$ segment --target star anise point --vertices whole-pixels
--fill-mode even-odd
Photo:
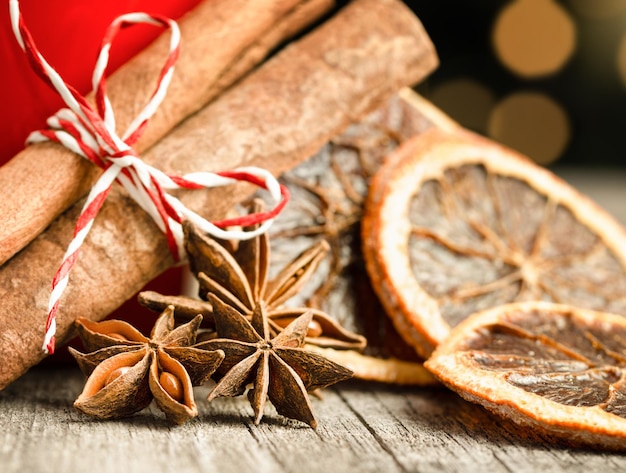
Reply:
[[[110,320],[102,322],[91,322],[84,319],[77,321],[80,337],[89,352],[85,353],[71,350],[81,369],[88,377],[85,387],[74,404],[76,408],[89,415],[99,418],[116,418],[128,416],[146,407],[154,399],[169,421],[180,424],[197,415],[192,389],[193,384],[206,380],[217,368],[224,358],[222,350],[210,351],[190,346],[195,342],[200,316],[178,327],[174,327],[173,307],[168,307],[156,321],[150,338],[145,337],[128,323],[118,320]]]
[[[207,341],[202,345],[207,348],[224,350],[225,358],[223,365],[216,371],[218,382],[209,395],[209,400],[224,396],[237,396],[244,393],[249,383],[253,383],[253,387],[248,391],[248,398],[255,412],[254,421],[256,425],[262,420],[266,399],[270,400],[279,414],[305,422],[314,428],[317,424],[307,392],[310,387],[316,389],[328,386],[351,376],[351,372],[345,368],[303,348],[307,328],[312,316],[312,312],[306,312],[293,321],[279,334],[272,338],[269,327],[266,304],[258,303],[250,320],[244,317],[217,297],[210,294],[209,299],[214,308],[214,315],[219,338]],[[222,337],[226,332],[230,338]]]

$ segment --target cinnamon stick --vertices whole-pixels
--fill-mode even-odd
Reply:
[[[186,121],[144,155],[146,160],[166,171],[180,173],[228,168],[239,165],[259,165],[277,174],[291,168],[311,155],[329,139],[361,115],[378,106],[401,86],[416,83],[435,67],[437,60],[432,45],[420,23],[399,0],[356,0],[308,35],[289,46],[217,100]],[[102,319],[138,291],[147,282],[173,264],[164,239],[154,224],[122,191],[114,190],[98,216],[73,271],[57,317],[57,340],[61,343],[70,336],[73,322],[79,316]],[[0,269],[0,296],[4,303],[0,319],[0,388],[5,386],[43,358],[41,348],[51,279],[70,239],[74,223],[80,208],[79,203],[59,218],[41,235]],[[251,191],[248,185],[212,191],[192,191],[180,197],[193,210],[202,212],[209,218],[220,218],[235,203],[240,202]]]
[[[180,22],[183,43],[180,58],[166,98],[135,149],[141,153],[155,143],[186,117],[196,112],[258,64],[277,46],[316,20],[334,6],[334,0],[206,0],[186,15]],[[87,192],[99,173],[97,168],[59,145],[47,143],[27,147],[0,169],[0,212],[5,222],[0,228],[0,265],[6,261],[35,237],[58,215]],[[123,131],[144,105],[151,93],[168,47],[169,36],[165,34],[113,74],[108,81],[108,94],[114,106],[119,130]]]

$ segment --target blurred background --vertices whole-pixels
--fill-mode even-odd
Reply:
[[[626,128],[626,0],[403,0],[419,16],[435,45],[441,60],[440,66],[417,90],[466,127],[516,148],[541,163],[553,167],[568,166],[619,167],[626,170],[622,149]],[[65,0],[61,15],[55,1],[31,0],[22,2],[22,10],[44,54],[69,82],[86,92],[89,88],[88,58],[95,57],[101,34],[112,18],[121,13],[133,10],[155,10],[176,18],[201,0],[118,0],[97,3]],[[0,74],[0,102],[7,113],[0,113],[3,144],[0,148],[0,165],[21,149],[28,132],[44,126],[46,117],[59,108],[60,100],[32,71],[16,45],[9,26],[8,9],[0,10],[0,56],[10,74]],[[114,48],[112,71],[152,39],[132,30],[123,48]],[[84,40],[67,43],[58,31],[70,30]]]
[[[556,168],[585,167],[626,169],[624,150],[626,131],[626,0],[436,0],[406,0],[407,5],[418,15],[436,46],[441,62],[439,67],[417,90],[464,126],[508,145],[526,154],[541,164]]]
[[[420,18],[434,43],[440,57],[441,66],[416,90],[464,126],[517,149],[540,163],[551,167],[626,224],[626,161],[623,150],[626,139],[626,0],[403,0]],[[22,11],[44,55],[69,82],[85,93],[90,87],[90,58],[95,58],[104,29],[115,16],[131,10],[157,11],[176,19],[201,0],[116,0],[105,2],[66,0],[60,3],[41,0],[22,0]],[[0,164],[6,162],[23,147],[24,140],[30,131],[44,126],[46,118],[61,106],[60,99],[33,73],[13,37],[6,7],[0,10],[0,57],[7,73],[0,74],[0,133],[2,137]],[[124,47],[115,47],[111,67],[112,71],[146,45],[157,32],[137,34],[131,29]],[[159,278],[148,288],[165,293],[172,292],[168,287],[182,278],[180,268],[174,268]],[[147,312],[132,299],[113,315],[136,313],[137,320]],[[69,31],[81,41],[67,41],[64,31]]]

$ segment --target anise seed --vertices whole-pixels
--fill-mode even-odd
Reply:
[[[181,381],[173,374],[164,370],[160,375],[159,382],[168,395],[177,401],[181,403],[184,397],[183,387]]]
[[[321,335],[323,331],[323,330],[319,322],[312,320],[309,324],[307,330],[307,337],[317,337]]]
[[[131,368],[127,366],[123,366],[112,371],[108,376],[105,382],[105,386],[107,386],[117,379],[118,378],[125,374],[125,373]]]
[[[109,337],[123,341],[128,341],[128,338],[121,334],[116,332],[112,332],[105,334]]]

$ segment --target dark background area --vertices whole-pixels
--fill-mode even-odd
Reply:
[[[619,67],[626,68],[626,0],[569,0],[557,2],[550,0],[476,0],[407,0],[406,4],[419,16],[435,45],[440,58],[441,66],[426,80],[415,89],[465,126],[532,155],[533,146],[541,139],[530,132],[523,143],[531,144],[529,150],[494,133],[490,121],[498,104],[515,94],[539,94],[553,101],[565,115],[569,133],[561,150],[543,163],[549,165],[582,165],[626,167],[626,161],[623,156],[626,136],[626,79]],[[548,8],[573,25],[575,41],[571,55],[553,72],[547,75],[521,75],[505,65],[499,57],[493,38],[496,25],[508,9],[511,14],[516,9],[537,9],[537,16],[530,15],[530,20],[520,37],[513,40],[523,49],[525,40],[540,37],[541,21],[542,9]],[[533,54],[542,54],[550,41],[559,41],[559,31],[547,29],[547,39]],[[538,118],[528,117],[541,128],[541,113]],[[514,117],[508,126],[517,128]]]

